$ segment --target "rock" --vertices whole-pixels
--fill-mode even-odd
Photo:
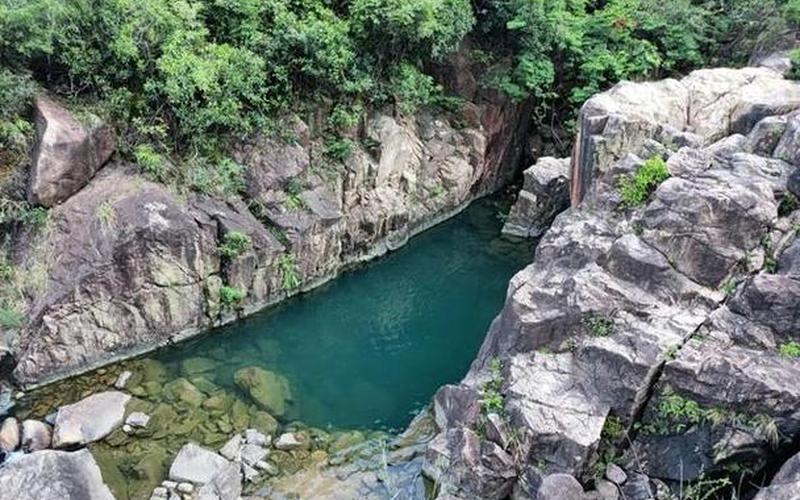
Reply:
[[[204,485],[197,491],[197,500],[216,500],[237,499],[241,496],[242,490],[240,468],[238,464],[233,463],[229,463],[225,467],[216,474],[211,482]]]
[[[114,500],[114,496],[104,483],[100,470],[90,452],[86,449],[73,452],[67,452],[50,450],[38,451],[22,456],[0,469],[0,490],[4,498],[19,500]]]
[[[10,417],[5,419],[0,426],[0,451],[10,452],[16,450],[20,445],[21,439],[19,423],[16,418]]]
[[[84,186],[93,177],[95,173],[111,156],[115,147],[115,136],[112,128],[93,116],[94,123],[86,125],[78,122],[70,112],[46,96],[37,96],[34,101],[34,115],[38,136],[30,177],[28,199],[33,204],[49,207],[64,201]]]
[[[230,439],[219,451],[220,455],[231,461],[237,461],[241,459],[242,437],[237,434]]]
[[[551,157],[543,157],[524,172],[524,184],[516,202],[512,208],[502,230],[506,234],[523,237],[538,237],[548,228],[557,214],[569,207],[569,183],[568,179],[570,158],[559,159]]]
[[[132,371],[126,370],[121,372],[114,384],[115,388],[120,390],[125,389],[129,380],[132,375]]]
[[[800,166],[800,132],[800,115],[795,115],[789,119],[786,125],[785,130],[775,148],[773,152],[773,156],[788,162],[796,166]]]
[[[280,470],[274,465],[269,462],[263,460],[256,463],[255,466],[257,469],[262,470],[271,476],[275,476],[279,474]]]
[[[176,489],[179,493],[189,494],[193,493],[194,489],[194,487],[191,483],[184,482],[180,483],[179,483]]]
[[[506,421],[498,413],[489,413],[486,417],[485,427],[486,429],[486,438],[489,440],[494,442],[504,449],[508,449],[511,440],[511,436]]]
[[[169,472],[169,476],[170,480],[178,482],[189,482],[200,485],[208,484],[215,480],[220,474],[227,474],[227,470],[231,463],[220,455],[205,449],[192,443],[189,443],[181,448],[171,466]]]
[[[59,408],[55,423],[53,435],[53,447],[62,448],[77,445],[83,445],[103,439],[123,423],[126,406],[131,397],[124,393],[113,391],[107,391],[90,396],[76,403]]]
[[[618,487],[612,482],[604,480],[595,480],[595,491],[586,494],[586,500],[618,500],[620,497],[620,493]],[[593,492],[595,496],[591,496]]]
[[[205,399],[204,394],[195,386],[185,378],[179,378],[164,386],[164,390],[166,393],[172,400],[181,402],[193,407],[199,407]]]
[[[11,412],[15,406],[15,401],[13,388],[0,380],[0,418],[3,418]],[[2,358],[1,354],[0,358]]]
[[[440,428],[446,428],[452,426],[464,425],[469,426],[477,422],[478,417],[480,413],[480,394],[475,390],[471,388],[467,388],[454,385],[445,385],[438,390],[434,396],[433,400],[434,416],[436,423]]]
[[[250,421],[250,425],[258,430],[268,436],[273,436],[278,431],[279,425],[278,421],[268,413],[263,411],[256,411],[251,414]]]
[[[606,468],[605,472],[605,476],[608,480],[617,485],[623,485],[627,479],[627,475],[624,470],[615,464],[609,463]]]
[[[279,436],[274,442],[274,447],[279,450],[285,451],[289,451],[298,449],[302,448],[308,444],[303,441],[300,435],[293,433],[284,433]]]
[[[797,198],[800,199],[800,166],[797,166],[790,175],[787,182],[787,190],[791,193]]]
[[[52,434],[51,428],[45,423],[34,420],[25,420],[22,424],[22,437],[21,446],[24,451],[31,452],[48,449],[51,446]]]
[[[537,499],[544,500],[581,500],[584,496],[584,492],[583,488],[576,478],[569,474],[551,474],[544,477],[537,493]]]
[[[628,481],[621,487],[622,494],[622,498],[633,500],[652,500],[654,497],[654,493],[650,485],[649,478],[642,474],[634,473],[629,476]]]
[[[255,467],[257,463],[267,457],[268,451],[260,446],[250,444],[246,444],[241,447],[240,455],[243,462],[251,467]]]
[[[244,433],[244,438],[247,444],[259,446],[264,447],[269,447],[271,443],[271,438],[267,435],[265,435],[256,429],[246,429]]]
[[[288,380],[283,376],[259,367],[249,367],[238,370],[234,375],[234,380],[237,386],[248,395],[259,406],[270,413],[279,417],[285,413],[287,400],[292,399]]]
[[[769,486],[762,488],[754,498],[754,500],[790,500],[800,498],[800,454],[796,454],[787,460],[770,482]]]
[[[212,359],[201,357],[193,357],[181,361],[180,365],[181,373],[185,376],[190,377],[196,375],[206,373],[215,370],[217,367],[217,363]]]
[[[145,428],[149,424],[151,417],[143,412],[132,412],[127,418],[125,422],[128,425],[132,427]]]
[[[437,436],[427,449],[423,466],[423,473],[440,485],[440,493],[450,494],[467,498],[480,498],[490,500],[498,500],[506,498],[513,488],[516,475],[513,458],[493,442],[481,442],[479,437],[471,430],[461,427],[457,427]]]

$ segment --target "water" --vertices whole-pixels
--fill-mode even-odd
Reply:
[[[233,390],[233,372],[245,366],[259,366],[288,377],[294,399],[283,420],[298,420],[315,427],[396,430],[404,427],[441,384],[458,381],[465,374],[480,345],[491,320],[501,309],[509,277],[531,260],[531,243],[509,241],[500,237],[501,220],[498,215],[508,207],[496,200],[481,200],[456,217],[416,237],[400,250],[347,274],[318,289],[195,340],[161,350],[152,356],[179,374],[182,361],[196,356],[215,360],[214,369],[204,375],[216,384]]]

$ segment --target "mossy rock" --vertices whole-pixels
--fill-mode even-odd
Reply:
[[[354,447],[366,441],[366,437],[363,432],[355,430],[357,431],[344,432],[336,433],[334,439],[327,448],[330,454],[335,454]]]
[[[99,444],[93,444],[88,447],[101,472],[103,480],[117,500],[129,500],[128,487],[128,481],[118,467],[118,461],[116,453],[111,449],[106,446]]]
[[[242,431],[248,427],[250,423],[250,418],[248,408],[241,400],[235,399],[231,407],[230,413],[231,421],[237,431]]]
[[[217,367],[217,362],[212,359],[204,357],[193,357],[181,361],[180,366],[181,374],[187,377],[190,377],[214,371]]]
[[[258,410],[260,411],[250,411],[250,427],[254,428],[266,435],[275,436],[279,428],[279,423],[273,416],[266,412]]]
[[[190,382],[202,392],[208,395],[212,394],[220,390],[218,386],[209,380],[205,377],[201,376],[191,377]]]
[[[288,380],[283,376],[259,367],[251,366],[237,371],[234,376],[235,384],[246,394],[262,409],[277,417],[283,416],[286,411],[286,402],[292,399]]]
[[[149,382],[155,382],[163,385],[170,377],[167,367],[161,362],[149,358],[145,358],[138,361],[131,369],[142,374],[142,384]]]
[[[213,394],[201,404],[202,408],[208,411],[212,414],[227,413],[231,408],[233,404],[234,398],[223,391]]]
[[[199,407],[206,398],[204,394],[195,386],[185,378],[179,378],[163,386],[166,395],[170,400],[184,403],[191,407]]]

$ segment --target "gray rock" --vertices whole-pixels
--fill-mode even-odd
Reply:
[[[541,235],[550,225],[557,214],[569,207],[569,185],[568,181],[570,158],[559,159],[551,157],[543,157],[524,172],[524,183],[517,200],[511,210],[502,230],[505,234],[523,237],[536,237]]]
[[[48,449],[51,445],[52,437],[52,431],[49,425],[43,422],[35,420],[25,420],[22,424],[22,433],[21,448],[27,452],[31,452]]]
[[[654,500],[654,493],[651,487],[650,482],[648,477],[642,474],[632,473],[629,477],[628,481],[621,488],[623,498],[627,500]]]
[[[234,463],[229,462],[216,473],[210,482],[201,486],[197,492],[197,500],[220,500],[237,499],[241,496],[242,490],[242,479],[239,465]]]
[[[788,118],[784,116],[771,116],[759,121],[747,137],[747,149],[752,152],[761,156],[772,156],[786,129]]]
[[[113,500],[114,497],[103,481],[100,470],[90,452],[86,449],[73,452],[67,452],[50,450],[38,451],[22,456],[0,469],[0,488],[3,498],[18,500]]]
[[[436,437],[428,447],[423,465],[423,473],[438,484],[442,493],[471,498],[480,498],[490,500],[499,500],[507,497],[512,491],[516,474],[513,458],[496,444],[489,442],[481,442],[479,437],[472,431],[462,427],[452,428]]]
[[[773,156],[800,167],[800,115],[794,115],[788,121],[784,132],[773,152]]]
[[[434,394],[433,402],[434,418],[439,428],[445,428],[453,426],[462,425],[470,426],[477,422],[478,417],[480,413],[480,394],[475,389],[452,385],[444,385]]]
[[[800,453],[787,460],[767,487],[761,489],[753,500],[791,500],[800,498]]]
[[[64,108],[46,96],[39,96],[34,99],[35,120],[38,136],[30,178],[28,198],[32,204],[50,207],[65,200],[87,184],[95,173],[111,156],[115,147],[115,138],[113,129],[95,118],[95,123],[86,125],[79,122]]]
[[[169,471],[169,478],[174,481],[179,482],[190,482],[196,484],[203,485],[211,483],[218,475],[226,473],[227,469],[231,462],[219,455],[194,444],[190,443],[182,447],[172,464]]]
[[[1,381],[0,382],[0,419],[10,414],[15,406],[14,396],[14,392],[12,387]],[[0,359],[3,357],[0,355]]]
[[[123,423],[126,406],[131,397],[127,394],[115,391],[107,391],[90,396],[76,403],[59,408],[55,423],[53,435],[53,447],[60,448],[77,445],[83,445],[103,439]]]
[[[620,493],[618,487],[612,482],[604,480],[595,480],[595,490],[586,494],[586,500],[618,500],[620,497]]]
[[[790,175],[787,182],[787,188],[789,192],[793,194],[796,198],[800,199],[800,166],[797,166]]]
[[[583,488],[576,478],[568,474],[557,473],[548,475],[543,478],[537,493],[537,499],[544,500],[579,500],[585,497]]]
[[[609,463],[606,468],[605,472],[605,476],[608,480],[617,485],[621,485],[625,483],[627,479],[627,475],[624,470],[615,464]]]

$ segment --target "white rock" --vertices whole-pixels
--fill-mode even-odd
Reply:
[[[2,425],[0,427],[0,450],[13,451],[19,447],[21,438],[19,424],[16,418],[10,417],[3,421]]]
[[[278,475],[280,471],[278,467],[269,462],[263,460],[256,463],[255,466],[256,468],[264,471],[271,476]]]
[[[164,480],[166,481],[162,481],[161,485],[166,488],[172,490],[176,489],[178,484],[177,482],[168,480]]]
[[[241,449],[241,455],[242,461],[246,464],[250,466],[254,466],[258,462],[264,459],[267,455],[268,451],[262,447],[250,444],[245,444]]]
[[[127,424],[124,424],[122,428],[123,432],[124,432],[127,434],[133,434],[134,430],[133,427]]]
[[[247,444],[260,446],[265,447],[269,447],[271,443],[271,438],[255,429],[247,429],[245,432],[245,440]]]
[[[34,420],[25,420],[22,424],[22,441],[21,446],[26,452],[30,452],[47,449],[51,444],[52,432],[50,428],[46,423]]]
[[[152,493],[153,496],[164,497],[168,496],[168,489],[162,486],[155,488]]]
[[[52,450],[39,451],[24,455],[4,466],[0,475],[0,498],[11,500],[114,500],[113,495],[103,481],[100,470],[89,451],[85,449],[74,452],[68,452]]]
[[[58,410],[53,435],[53,446],[59,448],[76,445],[83,445],[103,439],[123,423],[126,405],[132,396],[116,391],[107,391],[90,396],[76,403],[62,407]]]
[[[230,439],[220,450],[219,452],[221,455],[229,460],[236,461],[240,459],[240,454],[242,442],[241,436],[237,434]]]
[[[279,450],[285,451],[289,451],[297,449],[303,447],[303,442],[298,439],[294,433],[285,433],[280,435],[273,445]]]
[[[194,487],[191,483],[185,482],[183,482],[178,484],[177,488],[176,488],[178,492],[182,493],[186,493],[188,494],[193,492],[194,491]]]
[[[181,449],[171,466],[169,472],[169,478],[174,481],[183,482],[189,482],[202,485],[209,483],[231,463],[221,456],[211,451],[205,449],[193,443],[189,443]]]
[[[143,428],[148,425],[150,420],[150,416],[142,412],[132,412],[126,420],[126,424],[132,427],[136,427]]]
[[[132,375],[132,371],[124,370],[119,376],[113,386],[117,389],[123,389],[126,387],[129,380]]]

